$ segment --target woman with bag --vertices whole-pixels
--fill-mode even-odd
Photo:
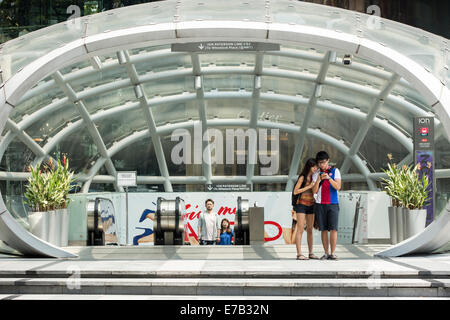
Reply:
[[[297,260],[319,259],[313,253],[313,239],[314,213],[314,205],[315,201],[312,189],[314,185],[312,178],[313,174],[317,171],[318,167],[316,160],[310,157],[306,162],[301,173],[300,174],[292,192],[292,204],[297,216],[297,234],[296,238]],[[306,222],[307,238],[309,253],[308,258],[301,253],[301,248],[302,236],[305,226]]]

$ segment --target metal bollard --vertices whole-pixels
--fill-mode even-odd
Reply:
[[[101,215],[99,214],[98,205],[99,203],[96,198],[95,200],[89,200],[87,204],[87,232],[88,236],[87,245],[90,246],[103,246],[105,242],[105,238],[104,234],[103,225],[101,219]]]
[[[175,200],[167,200],[161,197],[160,196],[157,200],[156,218],[154,222],[155,241],[155,245],[182,245],[184,242],[184,229],[183,218],[185,214],[185,201],[177,196]]]
[[[249,203],[248,199],[243,199],[239,196],[237,200],[237,208],[235,220],[235,225],[234,229],[235,237],[235,245],[247,245],[250,243],[249,238]]]

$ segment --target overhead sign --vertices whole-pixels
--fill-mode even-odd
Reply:
[[[171,49],[172,52],[224,52],[237,51],[235,52],[244,51],[280,51],[280,45],[271,43],[259,42],[235,41],[206,41],[204,42],[180,43],[172,44]]]
[[[120,187],[133,187],[137,186],[137,175],[136,171],[120,171],[122,172],[117,172],[117,185]]]
[[[205,189],[206,192],[238,192],[251,191],[251,185],[249,184],[206,184]]]

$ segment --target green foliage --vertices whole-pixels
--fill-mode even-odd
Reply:
[[[407,166],[405,165],[399,169],[395,164],[388,164],[388,170],[383,170],[387,175],[388,179],[382,178],[385,185],[385,190],[392,199],[394,206],[398,206],[405,207],[409,209],[421,209],[428,204],[429,198],[429,181],[428,176],[424,175],[419,180],[418,165],[414,166]]]
[[[56,170],[51,159],[48,164],[45,164],[42,170],[40,163],[33,167],[29,167],[31,175],[28,179],[28,183],[26,187],[25,197],[26,199],[25,203],[28,204],[32,211],[46,211],[66,208],[69,203],[68,195],[72,187],[71,183],[74,181],[73,176],[73,172],[69,170],[69,161],[64,157],[62,163],[59,159]]]

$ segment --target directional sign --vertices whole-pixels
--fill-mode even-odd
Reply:
[[[117,185],[121,187],[133,187],[137,186],[137,175],[136,171],[120,171],[122,172],[117,172]]]
[[[221,52],[226,51],[228,52],[233,51],[237,52],[242,51],[280,51],[280,45],[271,43],[259,42],[233,41],[206,41],[204,42],[180,43],[172,44],[171,49],[172,52]]]
[[[251,185],[249,184],[206,184],[205,187],[205,191],[208,192],[240,192],[251,191]]]

